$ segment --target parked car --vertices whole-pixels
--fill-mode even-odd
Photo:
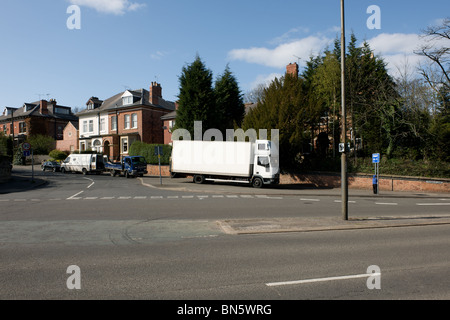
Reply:
[[[60,171],[61,166],[60,165],[57,161],[47,161],[43,163],[42,163],[41,167],[42,171],[50,170],[51,171],[55,172]]]

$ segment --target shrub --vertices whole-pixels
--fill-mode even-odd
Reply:
[[[156,144],[147,144],[139,141],[135,141],[131,146],[129,152],[129,156],[141,156],[145,157],[147,163],[150,164],[155,165],[159,164],[158,156],[155,153],[155,147],[163,146],[163,154],[161,157],[161,165],[165,165],[169,164],[169,160],[171,155],[172,147],[168,145]]]
[[[59,161],[65,160],[67,157],[68,156],[67,153],[62,151],[58,150],[55,149],[50,152],[49,155],[52,159]]]
[[[36,155],[48,155],[55,147],[55,141],[52,137],[43,135],[33,135],[35,136],[30,136],[27,141],[29,142],[33,150],[33,154]]]

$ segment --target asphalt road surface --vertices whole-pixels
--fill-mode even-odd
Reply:
[[[117,177],[36,172],[36,177],[46,179],[49,183],[29,191],[0,194],[0,299],[122,299],[169,300],[185,300],[253,300],[272,301],[317,299],[360,300],[385,299],[450,299],[450,225],[446,221],[450,208],[448,195],[430,198],[419,195],[366,197],[362,193],[350,198],[349,215],[355,219],[382,217],[402,221],[414,216],[431,221],[419,226],[385,227],[293,232],[273,232],[273,221],[288,219],[308,223],[339,220],[341,206],[340,197],[329,190],[254,190],[250,188],[225,185],[194,185],[186,181],[163,181],[163,187],[155,178],[129,179]],[[223,222],[253,222],[249,232],[227,232]]]

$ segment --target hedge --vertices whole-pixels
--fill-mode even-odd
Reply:
[[[147,163],[150,164],[155,165],[159,164],[158,155],[155,155],[155,147],[162,146],[163,150],[163,154],[161,156],[161,165],[168,165],[171,156],[172,148],[170,145],[156,144],[149,144],[137,141],[131,145],[129,152],[129,156],[141,156],[145,157]]]

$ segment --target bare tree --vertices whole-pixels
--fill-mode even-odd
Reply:
[[[450,90],[450,17],[443,20],[441,25],[428,27],[423,32],[423,37],[426,41],[426,44],[416,51],[415,53],[428,58],[433,63],[427,67],[420,67],[419,71],[423,76],[426,81],[437,93],[442,86],[447,90]]]

